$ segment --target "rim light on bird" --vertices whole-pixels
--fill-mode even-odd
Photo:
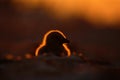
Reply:
[[[38,56],[38,53],[41,48],[46,45],[47,36],[51,33],[53,32],[57,32],[60,33],[66,40],[66,37],[61,31],[57,30],[51,30],[49,31],[44,35],[42,43],[38,46],[35,52],[35,56]],[[68,58],[71,54],[70,50],[67,45],[68,44],[63,43],[65,44],[62,45],[67,52],[67,53]]]

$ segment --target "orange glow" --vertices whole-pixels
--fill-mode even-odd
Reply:
[[[44,35],[43,40],[42,42],[36,50],[35,52],[35,56],[38,56],[38,53],[41,48],[46,45],[46,41],[49,34],[53,32],[57,32],[61,34],[65,39],[66,37],[61,31],[57,30],[51,30],[49,31]],[[71,54],[70,50],[67,46],[66,44],[63,44],[64,49],[67,51],[68,56],[72,55]]]
[[[12,0],[15,5],[18,6],[19,4],[20,8],[23,7],[22,11],[24,9],[25,9],[26,6],[28,10],[28,6],[30,8],[36,8],[34,7],[38,8],[40,7],[45,8],[46,11],[47,9],[50,14],[51,12],[53,16],[54,13],[54,17],[58,18],[59,19],[67,19],[67,18],[75,16],[76,17],[80,17],[80,19],[82,15],[84,17],[93,23],[97,23],[112,24],[116,23],[120,21],[120,0]]]
[[[77,17],[81,17],[82,14],[84,18],[85,15],[85,18],[89,20],[94,23],[97,23],[102,22],[107,24],[111,24],[116,22],[120,20],[120,0],[45,0],[44,2],[49,9],[53,11],[52,12],[56,14],[56,17],[62,19],[66,19],[73,16],[73,15]]]
[[[67,44],[63,44],[63,46],[67,52],[68,54],[68,58],[71,54],[70,49],[68,48]]]
[[[28,53],[25,55],[26,60],[27,59],[31,59],[32,57],[32,55]]]
[[[5,59],[11,60],[15,57],[11,54],[7,54],[5,57],[7,58]]]

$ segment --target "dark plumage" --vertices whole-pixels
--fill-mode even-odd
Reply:
[[[61,52],[62,53],[66,53],[64,54],[67,55],[67,52],[63,46],[64,43],[69,43],[69,39],[68,41],[63,35],[58,32],[52,32],[47,36],[46,41],[46,45],[42,46],[38,53],[40,55],[44,54],[42,53],[47,53],[48,55],[51,54],[58,56],[62,56]]]

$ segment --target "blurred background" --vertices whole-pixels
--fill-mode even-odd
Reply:
[[[13,54],[16,56],[23,56],[28,53],[34,56],[34,52],[36,48],[41,42],[44,34],[48,31],[52,29],[58,29],[62,31],[68,38],[71,42],[71,47],[72,51],[74,51],[78,53],[82,52],[86,55],[92,59],[100,59],[109,61],[116,64],[116,63],[119,64],[120,58],[120,46],[119,48],[120,42],[120,1],[118,0],[84,0],[86,1],[80,0],[0,0],[0,58],[4,58],[8,53],[10,57],[10,55]]]
[[[106,61],[117,66],[118,67],[120,67],[120,0],[0,0],[0,59],[13,59],[17,60],[28,59],[32,58],[34,55],[35,50],[41,42],[44,34],[48,31],[52,29],[57,29],[62,31],[67,37],[70,41],[70,45],[69,46],[72,52],[73,53],[77,53],[75,54],[81,53],[85,56],[91,60]],[[105,74],[108,74],[107,76],[111,76],[111,74],[109,74],[109,70],[112,74],[116,75],[115,73],[119,71],[120,71],[120,68],[116,69],[111,68],[113,69],[108,70],[110,69],[105,70]],[[84,70],[87,71],[90,66],[84,67],[86,66],[77,66],[76,70],[83,69],[83,74],[85,73]],[[12,72],[11,68],[10,67],[10,71],[5,69],[5,70],[2,69],[3,72],[0,71],[1,73]],[[86,75],[87,75],[91,76],[89,72],[89,70]],[[104,70],[100,76],[104,75]],[[14,70],[14,65],[12,67]],[[27,80],[31,80],[33,79],[29,79]],[[34,66],[33,63],[32,66]],[[14,79],[17,80],[19,79]]]

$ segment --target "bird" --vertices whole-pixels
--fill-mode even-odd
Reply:
[[[52,54],[56,56],[62,56],[62,52],[63,53],[67,56],[70,56],[71,54],[71,53],[70,49],[69,49],[67,44],[70,43],[70,42],[63,33],[64,32],[62,32],[59,30],[51,30],[46,33],[45,34],[43,38],[42,43],[37,47],[35,52],[35,56],[42,55],[45,53],[49,54],[47,55]]]

